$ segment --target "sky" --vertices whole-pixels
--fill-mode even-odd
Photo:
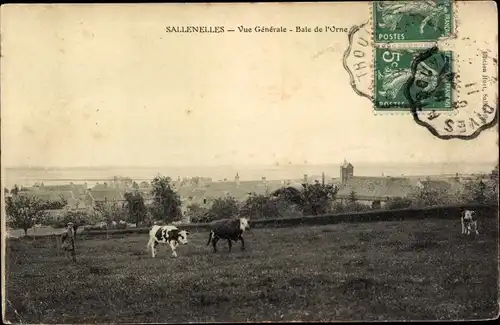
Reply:
[[[2,40],[2,162],[4,166],[156,166],[160,165],[189,166],[340,163],[344,160],[368,162],[440,163],[449,161],[468,162],[489,162],[498,160],[497,131],[494,127],[471,141],[437,139],[424,128],[415,124],[409,115],[374,116],[370,101],[355,94],[350,86],[348,75],[342,65],[342,56],[348,45],[347,33],[272,33],[174,34],[165,32],[165,26],[190,25],[256,26],[334,25],[348,28],[369,18],[365,3],[317,5],[253,5],[143,6],[2,6],[1,26]],[[488,18],[475,23],[488,26]]]

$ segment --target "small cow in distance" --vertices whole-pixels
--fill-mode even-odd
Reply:
[[[176,249],[179,243],[184,245],[188,243],[187,237],[189,233],[184,230],[179,230],[176,226],[168,225],[163,226],[155,225],[150,228],[149,234],[149,240],[147,246],[147,248],[151,247],[152,257],[154,258],[156,254],[156,248],[159,243],[168,243],[172,250],[172,256],[177,257]]]
[[[470,210],[466,210],[462,212],[461,216],[462,234],[464,234],[469,235],[473,230],[477,236],[479,233],[477,229],[477,221],[474,217],[475,215],[475,211]]]
[[[239,218],[237,219],[225,219],[216,221],[212,223],[212,227],[207,244],[207,247],[211,242],[213,246],[213,253],[217,252],[217,248],[216,246],[219,239],[226,239],[228,242],[229,252],[231,252],[232,245],[232,241],[237,242],[239,239],[241,242],[241,251],[245,250],[244,241],[242,236],[245,231],[250,229],[248,219],[244,218]]]

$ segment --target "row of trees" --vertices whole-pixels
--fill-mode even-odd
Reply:
[[[209,207],[198,204],[192,204],[186,208],[192,222],[206,222],[238,215],[243,215],[254,219],[263,218],[277,218],[368,210],[374,208],[359,203],[355,192],[351,193],[348,199],[343,202],[336,201],[338,190],[334,185],[317,184],[302,184],[302,188],[285,187],[267,195],[250,194],[243,203],[230,196],[215,198]],[[100,222],[110,223],[114,221],[125,220],[138,226],[142,224],[150,224],[155,220],[170,222],[182,219],[181,200],[170,177],[156,176],[151,183],[152,205],[146,205],[143,197],[139,191],[126,193],[124,205],[120,207],[116,202],[106,203],[97,203],[95,207],[86,211],[66,211],[61,219],[55,221],[56,225],[63,226],[70,220],[78,225],[93,224]],[[393,209],[412,207],[422,207],[447,204],[467,203],[498,204],[498,165],[491,173],[488,179],[478,179],[467,182],[461,191],[454,193],[434,188],[415,189],[408,197],[391,198],[386,203],[386,208]],[[35,197],[14,194],[6,198],[7,223],[11,227],[24,229],[26,233],[35,223],[54,224],[54,220],[49,220],[45,210],[60,206],[65,202],[44,202]]]

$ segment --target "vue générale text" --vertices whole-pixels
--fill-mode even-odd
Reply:
[[[264,26],[260,25],[256,26],[245,26],[241,25],[234,28],[226,28],[223,26],[200,26],[191,25],[187,26],[166,26],[165,31],[168,33],[222,33],[229,32],[252,33],[284,33],[288,32],[307,33],[316,33],[320,32],[335,33],[345,33],[349,30],[344,27],[337,27],[333,25],[315,26],[294,26],[294,28],[289,28],[282,26]]]

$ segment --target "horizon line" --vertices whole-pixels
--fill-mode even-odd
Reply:
[[[337,165],[341,166],[344,162],[323,162],[321,163],[302,163],[280,164],[265,163],[259,164],[230,164],[208,165],[152,165],[148,166],[138,165],[126,165],[122,166],[118,165],[74,166],[52,166],[30,165],[4,166],[4,169],[105,169],[121,169],[134,168],[141,169],[164,168],[214,168],[227,167],[231,168],[246,167],[272,167],[277,168],[281,167],[304,166],[333,165]],[[473,162],[457,161],[435,162],[413,162],[403,161],[397,162],[393,161],[373,162],[369,162],[365,161],[355,162],[347,160],[347,162],[356,165],[394,165],[398,164],[411,165],[440,165],[463,164],[489,164],[493,165],[498,164],[498,161],[479,161]]]

